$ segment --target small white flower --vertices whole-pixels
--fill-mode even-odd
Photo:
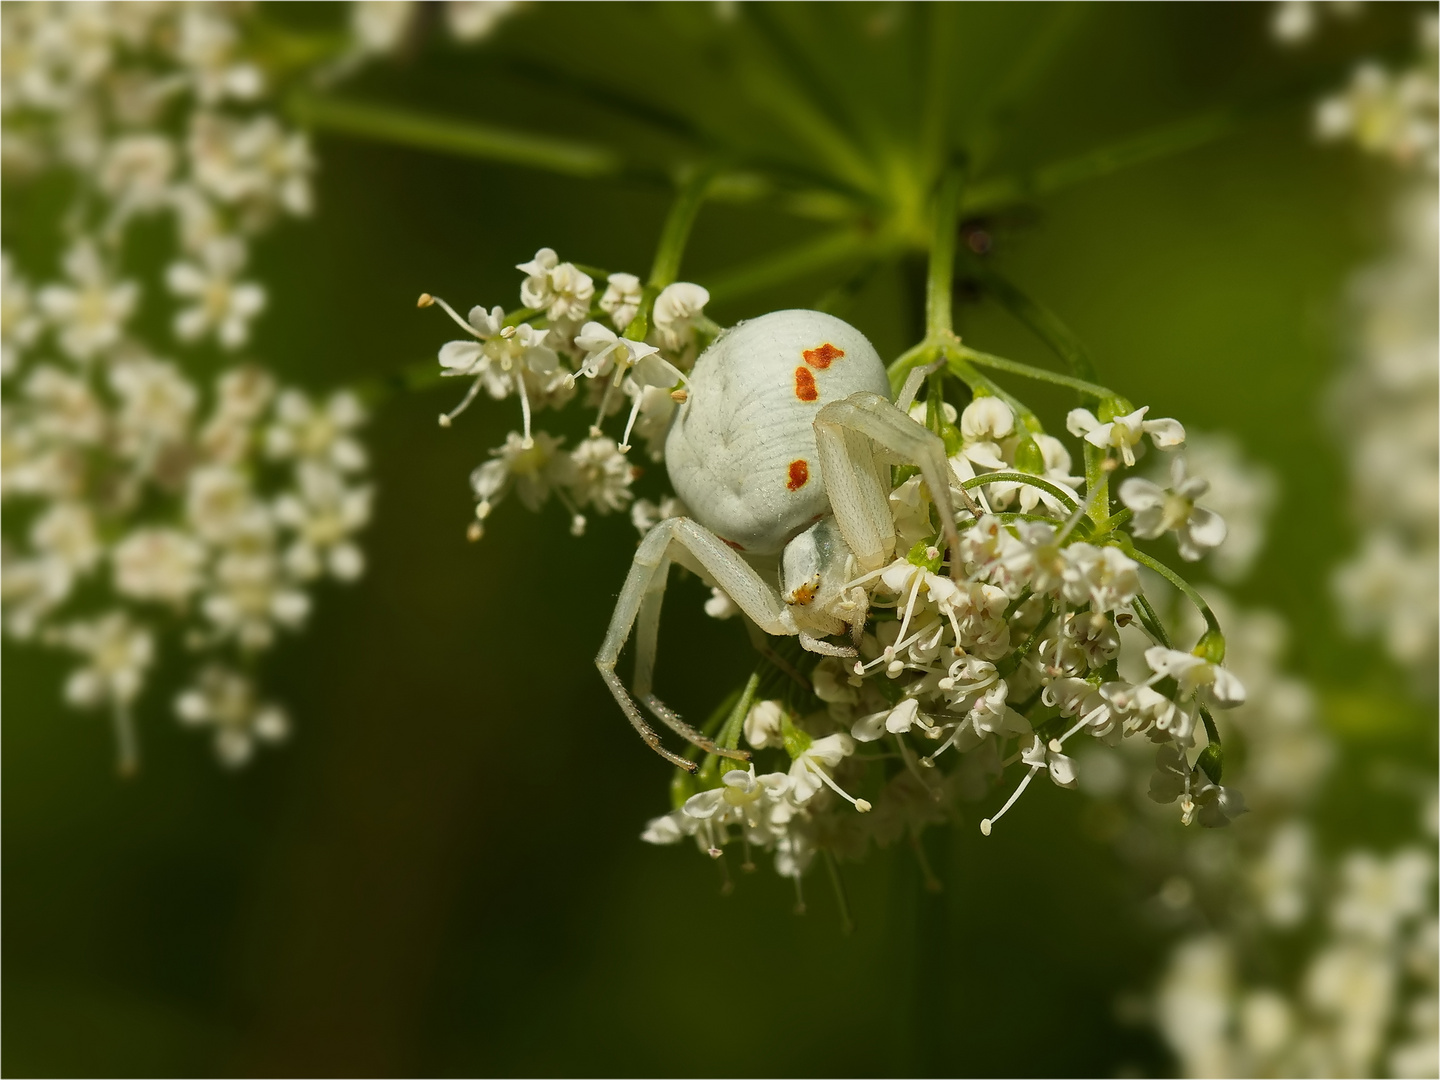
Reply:
[[[581,442],[569,455],[571,466],[566,484],[577,507],[591,506],[603,513],[622,510],[627,506],[631,498],[630,486],[633,479],[632,466],[614,441],[605,437],[592,437]]]
[[[298,490],[281,496],[275,503],[274,514],[277,522],[295,532],[294,540],[285,555],[286,567],[299,579],[310,579],[327,570],[337,580],[354,581],[364,572],[364,555],[350,537],[369,522],[372,490],[369,486],[347,487],[342,474],[313,462],[305,462],[297,470]]]
[[[289,722],[283,710],[274,705],[260,702],[255,684],[248,678],[227,668],[216,665],[203,669],[194,685],[182,692],[175,701],[175,711],[181,722],[189,726],[213,728],[216,754],[225,766],[240,767],[248,762],[258,744],[274,744],[283,741],[289,735]]]
[[[630,514],[632,523],[642,536],[661,521],[686,515],[687,511],[683,504],[673,496],[665,496],[658,504],[646,499],[637,500],[631,507]]]
[[[832,770],[846,757],[854,753],[854,743],[848,735],[837,733],[818,739],[812,739],[793,760],[789,774],[792,799],[798,804],[804,804],[824,787],[829,787],[863,813],[872,808],[866,800],[854,798],[838,786],[827,770]]]
[[[173,330],[181,340],[192,341],[212,332],[224,349],[235,350],[248,342],[250,321],[266,306],[266,294],[262,286],[253,282],[244,282],[236,280],[246,261],[246,251],[242,242],[232,237],[214,240],[201,249],[199,262],[176,261],[168,268],[166,278],[170,290],[178,296],[192,300],[192,305],[176,313]]]
[[[0,253],[0,375],[11,375],[18,365],[20,353],[34,342],[42,328],[42,322],[36,308],[35,299],[27,282],[14,271],[9,253]]]
[[[1209,489],[1208,482],[1197,477],[1187,477],[1184,458],[1176,456],[1171,465],[1171,487],[1163,488],[1149,480],[1139,477],[1127,477],[1119,487],[1119,499],[1134,513],[1133,532],[1138,538],[1153,539],[1168,531],[1174,531],[1181,556],[1188,561],[1198,561],[1208,550],[1220,546],[1227,534],[1226,523],[1218,514],[1196,505],[1195,501]]]
[[[577,321],[586,317],[594,291],[593,279],[570,263],[560,263],[553,249],[541,248],[533,260],[516,267],[527,275],[521,287],[522,304],[527,308],[543,310],[551,321]]]
[[[131,533],[116,546],[112,554],[115,588],[120,594],[142,600],[151,600],[180,605],[198,588],[205,554],[205,548],[189,535],[174,528],[140,528]]]
[[[1178,421],[1168,418],[1144,420],[1149,406],[1143,406],[1128,415],[1115,417],[1111,422],[1102,424],[1089,410],[1081,408],[1073,409],[1067,416],[1067,431],[1097,447],[1118,450],[1126,466],[1133,466],[1136,460],[1135,447],[1147,433],[1158,448],[1166,449],[1182,445],[1185,437],[1184,428]]]
[[[1112,546],[1098,547],[1082,542],[1076,542],[1063,549],[1063,594],[1074,605],[1089,603],[1095,612],[1114,612],[1133,601],[1140,588],[1139,565]]]
[[[641,281],[637,276],[626,273],[614,273],[609,276],[606,289],[599,302],[600,308],[609,314],[615,329],[623,333],[638,312],[643,299],[643,289]]]
[[[123,452],[139,456],[155,449],[179,442],[188,434],[199,395],[197,390],[175,365],[162,361],[138,358],[118,362],[110,371],[110,385],[121,402],[117,423],[119,441]]]
[[[570,474],[570,458],[560,449],[561,441],[545,432],[537,432],[529,444],[517,432],[509,432],[505,445],[490,451],[492,459],[477,467],[471,474],[470,483],[478,503],[476,513],[479,521],[488,516],[492,508],[513,488],[522,503],[530,510],[538,510],[548,498],[553,486],[567,482]]]
[[[38,304],[56,330],[61,347],[72,358],[84,362],[113,347],[120,341],[125,323],[133,312],[139,300],[139,286],[133,281],[114,281],[92,242],[86,240],[78,243],[67,252],[63,263],[71,284],[45,286],[38,294]]]
[[[353,434],[366,420],[365,410],[358,397],[351,392],[342,390],[332,394],[324,404],[318,406],[302,392],[291,389],[280,393],[275,406],[275,421],[265,432],[265,447],[269,457],[282,459],[297,458],[328,465],[342,472],[356,472],[366,467],[367,454]]]
[[[256,98],[263,89],[263,76],[254,64],[236,59],[239,35],[233,20],[215,11],[199,5],[188,5],[181,9],[178,40],[175,47],[176,57],[189,71],[198,100],[204,105],[213,105],[225,99],[248,100]]]
[[[652,315],[654,325],[666,347],[673,350],[681,349],[687,344],[696,322],[703,314],[703,310],[710,298],[708,291],[701,286],[692,283],[678,282],[665,287],[656,299]]]
[[[700,792],[690,797],[683,806],[684,813],[693,818],[713,821],[718,825],[734,823],[754,828],[760,826],[767,815],[771,805],[783,799],[790,786],[790,779],[786,774],[777,772],[757,776],[752,764],[748,770],[732,769],[723,774],[721,787]]]
[[[892,708],[861,718],[854,723],[851,734],[856,740],[865,742],[874,741],[886,733],[893,734],[908,734],[914,726],[924,731],[932,731],[933,726],[919,710],[919,701],[914,698],[906,698]]]
[[[1145,651],[1145,660],[1157,676],[1173,678],[1177,682],[1181,698],[1193,696],[1202,689],[1207,690],[1210,698],[1220,707],[1227,708],[1243,704],[1246,696],[1244,687],[1238,678],[1226,668],[1193,654],[1160,646],[1154,646]]]
[[[87,663],[72,673],[65,684],[65,697],[72,704],[83,707],[94,707],[106,704],[126,706],[137,696],[143,684],[144,675],[154,658],[154,643],[151,633],[133,623],[123,612],[113,612],[95,619],[70,625],[63,633],[64,644],[85,656]]]
[[[785,744],[781,733],[782,723],[786,713],[782,703],[775,700],[767,700],[755,703],[746,715],[744,722],[744,735],[747,743],[753,748],[780,747]]]

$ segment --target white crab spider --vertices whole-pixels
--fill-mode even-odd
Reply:
[[[707,752],[744,760],[747,752],[720,749],[652,694],[652,680],[662,600],[671,563],[680,563],[723,591],[757,629],[772,636],[796,636],[808,652],[850,656],[855,651],[821,640],[848,630],[858,639],[866,618],[863,590],[851,587],[857,577],[878,570],[894,558],[895,534],[888,502],[891,464],[918,465],[938,509],[952,553],[958,541],[942,438],[906,415],[921,378],[914,372],[898,403],[891,403],[885,366],[862,333],[830,314],[790,309],[741,323],[720,336],[698,360],[688,380],[688,397],[678,408],[666,441],[665,461],[675,491],[694,516],[664,519],[645,534],[625,582],[595,664],[643,741],[675,765],[695,772],[696,764],[665,749],[636,704],[636,698],[668,727]],[[633,699],[614,669],[633,628],[637,636]]]

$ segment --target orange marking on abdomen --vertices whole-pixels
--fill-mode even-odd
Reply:
[[[722,543],[735,550],[740,551],[745,551],[744,547],[740,543],[721,537]]]
[[[797,491],[808,482],[809,476],[808,463],[803,459],[797,459],[789,464],[788,473],[787,489],[791,491]]]
[[[795,392],[798,399],[807,402],[815,401],[818,396],[818,392],[813,374],[804,366],[795,368]]]
[[[802,355],[805,362],[818,369],[827,369],[833,361],[844,356],[845,352],[829,343],[826,343],[815,349],[803,351]]]

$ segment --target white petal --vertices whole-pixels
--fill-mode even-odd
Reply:
[[[445,344],[439,352],[439,361],[442,367],[460,372],[469,372],[481,356],[482,348],[479,343],[471,341],[452,341]]]
[[[1171,418],[1161,418],[1155,420],[1145,421],[1142,426],[1144,431],[1149,434],[1157,447],[1166,448],[1181,446],[1185,440],[1185,432],[1183,426],[1177,421]]]
[[[1149,480],[1138,477],[1129,477],[1123,481],[1119,488],[1119,497],[1123,504],[1133,511],[1138,512],[1162,506],[1165,500],[1165,490]]]
[[[1087,409],[1077,408],[1072,410],[1067,414],[1066,423],[1067,430],[1073,435],[1079,437],[1101,426],[1097,417]]]

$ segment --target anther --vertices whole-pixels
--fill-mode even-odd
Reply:
[[[450,428],[452,425],[452,418],[447,414],[440,414],[438,421],[440,428]]]
[[[1063,743],[1058,738],[1051,738],[1047,744],[1048,748],[1051,752],[1058,753],[1062,752],[1063,748]]]
[[[417,308],[423,308],[431,306],[435,303],[435,299],[430,293],[422,293],[417,300]]]
[[[670,396],[672,400],[678,403],[684,403],[688,398],[688,392],[683,386],[670,392]]]
[[[466,537],[469,542],[478,542],[483,536],[484,531],[482,525],[477,521],[470,523],[466,531]]]

